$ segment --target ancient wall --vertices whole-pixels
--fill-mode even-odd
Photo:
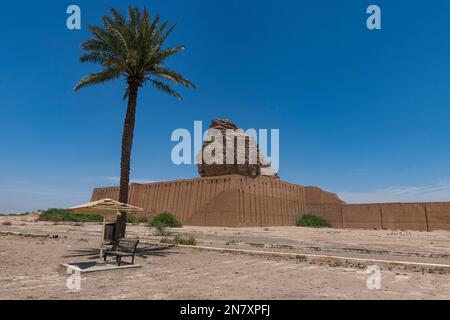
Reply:
[[[381,228],[381,208],[379,204],[365,204],[363,205],[346,205],[342,206],[342,226],[345,228],[376,229]]]
[[[425,212],[425,203],[394,203],[390,204],[381,204],[382,229],[416,230],[427,230],[427,226]]]
[[[297,219],[306,212],[306,193],[314,193],[318,200],[332,198],[332,194],[326,193],[317,188],[299,186],[265,176],[249,177],[238,175],[223,176],[147,184],[132,184],[130,188],[129,199],[130,204],[144,208],[144,215],[149,217],[165,211],[173,213],[186,225],[219,226],[271,226],[294,225]],[[92,201],[107,198],[118,199],[118,187],[95,189],[92,196]]]
[[[305,211],[308,213],[313,213],[327,220],[333,227],[338,228],[342,228],[342,209],[343,201],[338,198],[336,194],[323,191],[319,188],[315,187],[305,187]]]
[[[450,230],[450,203],[427,203],[425,206],[426,213],[426,217],[428,224],[430,230]]]
[[[128,201],[133,205],[144,208],[142,215],[150,217],[165,211],[172,213],[186,225],[242,227],[271,226],[293,226],[298,218],[305,213],[314,213],[326,219],[336,228],[389,229],[412,230],[450,230],[450,203],[402,203],[380,204],[345,204],[335,194],[327,192],[315,187],[305,187],[264,176],[252,177],[237,175],[223,176],[147,184],[131,184]],[[118,199],[118,187],[94,189],[92,201],[105,198]]]
[[[450,203],[433,203],[395,203],[373,204],[344,204],[340,206],[325,205],[309,206],[307,211],[318,215],[330,221],[334,227],[370,229],[388,229],[429,231],[434,230],[450,230]],[[339,222],[339,215],[341,219]]]
[[[307,213],[312,213],[324,218],[336,228],[391,229],[416,230],[435,230],[439,229],[450,230],[450,203],[407,203],[375,204],[345,204],[336,194],[327,192],[315,187],[305,187],[281,181],[276,173],[270,166],[251,135],[245,133],[229,120],[223,119],[214,119],[208,131],[210,138],[206,140],[197,156],[197,160],[204,160],[205,156],[222,156],[222,162],[209,164],[209,161],[199,161],[198,170],[201,178],[148,184],[131,184],[129,195],[129,203],[144,209],[143,216],[150,217],[162,212],[171,212],[185,225],[243,227],[270,226],[293,226],[298,218]],[[119,187],[94,189],[92,201],[107,198],[118,200]],[[214,149],[216,143],[221,142],[222,148]],[[226,163],[228,158],[232,159],[231,164]]]

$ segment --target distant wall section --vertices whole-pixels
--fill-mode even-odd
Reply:
[[[306,187],[263,176],[249,177],[238,175],[223,176],[147,184],[131,184],[129,195],[129,204],[144,208],[143,216],[150,217],[165,211],[172,213],[186,225],[237,227],[285,226],[293,226],[298,218],[307,213],[313,213],[326,219],[336,228],[387,229],[412,230],[450,230],[450,202],[434,203],[392,203],[370,204],[346,204],[333,193],[326,192],[316,187]],[[119,187],[93,189],[92,201],[105,198],[118,199]]]
[[[376,229],[387,229],[410,230],[428,231],[437,230],[450,230],[450,203],[431,203],[393,203],[371,204],[348,204],[336,205],[328,204],[312,206],[308,206],[308,212],[314,213],[330,221],[334,227],[345,228]]]

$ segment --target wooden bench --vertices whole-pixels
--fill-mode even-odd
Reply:
[[[122,239],[121,239],[116,247],[110,250],[105,251],[104,254],[104,261],[106,261],[108,255],[109,256],[114,256],[116,257],[116,261],[120,267],[121,263],[122,257],[132,257],[132,261],[131,264],[134,264],[134,260],[135,254],[139,241],[140,240]]]

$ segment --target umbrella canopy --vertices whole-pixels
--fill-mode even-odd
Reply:
[[[106,215],[117,214],[120,212],[133,213],[145,211],[143,209],[138,207],[126,204],[110,199],[103,199],[97,201],[91,202],[81,205],[69,208],[68,207],[68,211],[79,214],[94,214],[103,216],[102,235],[100,251],[100,260],[103,256],[105,237],[105,231]]]
[[[81,205],[69,208],[68,210],[74,213],[81,214],[89,214],[106,215],[115,214],[118,212],[122,212],[133,213],[145,211],[143,209],[138,207],[126,204],[110,199],[103,199],[97,201],[91,202]]]

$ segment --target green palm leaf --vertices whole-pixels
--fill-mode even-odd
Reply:
[[[102,17],[102,26],[88,26],[93,36],[82,43],[81,47],[84,52],[80,59],[81,62],[87,62],[97,64],[103,68],[100,72],[90,74],[79,81],[75,87],[75,91],[94,84],[101,84],[118,78],[122,75],[126,80],[127,85],[133,83],[140,87],[144,86],[150,81],[153,87],[179,99],[180,95],[171,90],[168,83],[179,84],[187,88],[197,88],[194,84],[183,77],[180,73],[170,70],[165,64],[169,58],[184,50],[184,46],[177,46],[169,48],[164,48],[164,44],[176,25],[174,24],[169,27],[167,21],[160,24],[160,17],[156,15],[153,21],[145,8],[142,13],[138,8],[130,7],[128,11],[128,18],[124,17],[118,10],[110,7],[110,16]]]

